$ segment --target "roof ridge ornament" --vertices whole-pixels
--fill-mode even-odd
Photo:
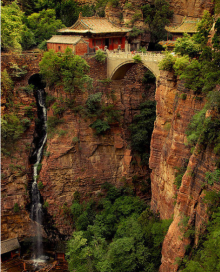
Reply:
[[[79,14],[78,20],[82,19],[83,18],[82,13],[81,11]]]

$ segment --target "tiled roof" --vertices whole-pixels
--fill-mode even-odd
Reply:
[[[84,33],[118,33],[120,32],[125,33],[131,31],[131,29],[129,28],[125,28],[119,27],[114,24],[107,19],[108,18],[92,17],[83,17],[79,16],[79,18],[76,23],[72,26],[68,28],[61,29],[57,32],[66,33],[79,33],[77,34]]]
[[[81,39],[81,36],[77,36],[61,35],[55,35],[51,37],[52,38],[48,40],[47,43],[53,43],[68,44],[74,44],[78,43]]]
[[[199,21],[199,19],[194,20],[185,18],[181,24],[181,25],[174,27],[165,27],[166,30],[171,33],[196,33],[197,31],[197,24]]]
[[[13,238],[11,239],[6,240],[2,241],[1,242],[1,254],[3,254],[9,252],[10,252],[19,248],[20,248],[20,245],[17,238]]]

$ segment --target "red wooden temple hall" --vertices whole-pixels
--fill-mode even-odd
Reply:
[[[120,44],[121,49],[125,49],[126,34],[131,31],[131,29],[117,26],[106,18],[94,17],[82,17],[80,13],[78,21],[71,27],[58,30],[61,35],[55,35],[47,42],[47,46],[48,50],[53,49],[57,52],[64,52],[67,47],[73,48],[76,54],[81,55],[100,49],[104,49],[106,45],[106,48],[110,50],[118,49]]]

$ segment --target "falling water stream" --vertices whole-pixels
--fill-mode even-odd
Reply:
[[[45,93],[44,86],[42,85],[40,76],[36,74],[29,79],[29,84],[34,84],[36,89],[35,94],[36,99],[37,103],[38,113],[38,121],[36,125],[35,131],[35,135],[33,145],[34,143],[34,149],[31,155],[30,160],[33,165],[33,181],[31,187],[31,212],[30,216],[32,220],[36,222],[34,225],[36,236],[34,242],[33,250],[34,260],[36,263],[44,261],[46,259],[43,253],[42,233],[43,213],[43,208],[40,194],[37,183],[37,179],[39,174],[39,166],[42,158],[43,152],[43,148],[46,142],[47,138],[47,112],[45,104]]]
[[[36,227],[36,239],[35,256],[37,257],[36,261],[40,261],[42,259],[43,253],[42,239],[41,230],[43,215],[42,205],[40,199],[40,193],[38,189],[37,182],[38,171],[38,167],[40,163],[42,158],[43,148],[46,142],[47,138],[47,122],[46,124],[47,119],[47,115],[44,98],[45,91],[40,89],[41,90],[37,90],[38,111],[40,112],[42,126],[41,127],[41,135],[38,148],[36,149],[32,156],[36,157],[36,161],[33,168],[33,181],[31,190],[32,196],[31,217],[31,219],[37,222],[38,223]]]

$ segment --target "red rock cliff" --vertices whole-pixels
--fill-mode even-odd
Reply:
[[[149,176],[147,168],[131,162],[134,160],[129,143],[129,137],[130,133],[128,127],[131,123],[134,115],[138,112],[138,106],[147,98],[154,99],[154,87],[150,92],[146,92],[142,83],[143,74],[146,69],[141,65],[133,66],[127,74],[126,78],[122,80],[113,81],[107,84],[98,82],[97,79],[104,79],[106,66],[94,63],[94,59],[87,59],[91,67],[91,75],[94,79],[94,89],[91,93],[98,92],[102,92],[102,103],[106,106],[113,103],[115,106],[115,110],[120,110],[121,117],[121,121],[111,124],[111,129],[103,135],[95,135],[95,131],[89,126],[97,118],[90,118],[82,113],[84,111],[74,112],[69,110],[64,113],[63,117],[65,122],[57,127],[57,132],[47,140],[47,151],[51,155],[47,158],[45,157],[42,162],[42,167],[40,178],[44,185],[41,193],[45,201],[49,203],[48,214],[53,215],[54,223],[59,232],[65,235],[71,235],[72,230],[71,218],[65,215],[64,207],[66,204],[67,210],[71,206],[75,192],[79,192],[83,199],[89,199],[98,197],[103,194],[100,186],[105,182],[109,182],[118,186],[123,185],[125,181],[131,184],[131,180],[134,175],[138,176],[140,180],[146,180]],[[78,93],[75,98],[76,106],[84,106],[90,92]],[[53,90],[47,91],[52,95],[60,95]],[[60,130],[66,131],[63,136],[59,135]],[[53,112],[49,111],[49,115]]]
[[[73,231],[71,217],[67,216],[72,202],[74,193],[77,191],[81,194],[83,199],[88,199],[102,195],[101,186],[106,181],[118,186],[127,182],[132,185],[132,177],[136,175],[139,181],[146,181],[149,176],[149,169],[140,165],[134,158],[130,146],[130,132],[128,128],[132,121],[134,115],[139,112],[138,108],[140,103],[148,99],[154,100],[155,86],[147,93],[142,83],[143,74],[147,70],[141,65],[133,66],[124,80],[107,83],[98,81],[106,79],[106,64],[101,65],[92,58],[87,60],[91,66],[90,75],[94,80],[94,88],[91,92],[78,93],[75,97],[75,107],[84,106],[89,94],[99,91],[103,93],[102,101],[103,105],[115,104],[115,110],[120,110],[121,121],[111,124],[111,129],[104,136],[96,136],[94,130],[89,126],[95,119],[84,115],[82,111],[67,110],[62,117],[66,121],[57,127],[55,133],[48,137],[46,154],[42,162],[42,167],[39,180],[44,184],[44,188],[40,190],[44,200],[49,204],[48,215],[53,224],[53,228],[65,235],[71,235]],[[33,119],[30,127],[11,148],[10,152],[2,156],[2,199],[1,203],[2,219],[2,240],[18,236],[20,240],[27,236],[33,236],[33,224],[25,207],[29,203],[28,184],[32,177],[32,170],[29,164],[29,155],[34,132],[34,124]],[[11,74],[10,62],[16,63],[20,67],[27,65],[27,74],[15,81],[15,87],[13,91],[13,105],[18,111],[20,118],[25,118],[25,107],[32,105],[32,111],[35,118],[36,116],[35,100],[32,94],[27,94],[22,88],[28,84],[29,77],[33,74],[39,72],[39,65],[40,55],[24,55],[4,55],[3,60],[2,70],[6,68]],[[47,90],[50,95],[61,97],[63,93],[62,88]],[[9,113],[9,109],[4,94],[2,102],[3,113]],[[20,211],[15,212],[14,207],[17,202]],[[142,188],[137,186],[137,192],[140,193]],[[52,115],[51,107],[48,112],[48,116]],[[77,141],[73,141],[74,136]]]
[[[176,258],[183,258],[186,250],[186,246],[191,242],[198,243],[198,235],[207,219],[207,208],[203,200],[204,193],[204,189],[220,191],[220,185],[209,186],[205,180],[205,173],[215,169],[215,163],[216,159],[212,149],[201,150],[198,146],[192,155],[189,148],[186,144],[187,142],[185,132],[190,120],[196,111],[201,110],[205,103],[204,98],[195,96],[192,92],[184,88],[183,84],[175,79],[172,73],[163,71],[159,80],[156,92],[157,110],[157,116],[151,142],[150,168],[152,168],[151,180],[152,192],[151,207],[155,212],[159,212],[162,219],[165,219],[173,217],[173,221],[164,240],[162,252],[162,264],[160,268],[161,272],[177,271]],[[175,174],[177,171],[177,167],[188,167],[183,177],[180,189],[178,190],[175,184]],[[195,229],[197,236],[190,239],[186,233],[189,229]],[[186,93],[186,99],[183,99],[182,93]],[[183,220],[186,220],[186,226],[183,226]]]
[[[42,57],[42,53],[33,53],[31,54],[6,54],[2,55],[2,63],[1,70],[7,69],[8,72],[12,77],[14,81],[14,88],[11,93],[3,92],[1,99],[1,113],[4,114],[16,113],[19,117],[19,119],[30,119],[30,127],[20,136],[22,137],[15,142],[11,142],[7,149],[7,151],[2,154],[1,173],[1,239],[3,240],[15,237],[23,238],[29,236],[34,236],[33,222],[30,220],[28,211],[25,209],[29,201],[28,190],[28,181],[31,175],[31,171],[28,159],[32,142],[35,127],[34,120],[37,117],[36,110],[37,112],[35,99],[32,93],[27,93],[24,89],[28,84],[28,80],[31,75],[39,72],[39,62]],[[26,73],[25,75],[13,76],[16,69],[10,67],[18,67]],[[27,111],[27,106],[33,115],[31,119],[26,115]],[[14,207],[17,202],[20,211],[15,212]]]

